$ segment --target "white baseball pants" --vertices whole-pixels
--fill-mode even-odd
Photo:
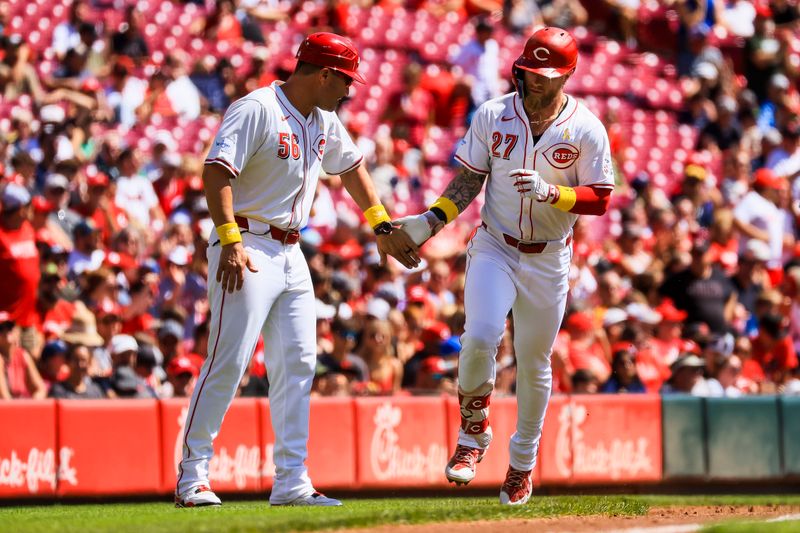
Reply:
[[[260,332],[264,335],[265,359],[269,381],[270,414],[275,436],[274,457],[276,472],[270,499],[271,504],[282,504],[314,493],[304,462],[307,455],[309,416],[309,399],[316,361],[315,299],[308,266],[298,244],[286,245],[269,237],[242,233],[244,247],[258,272],[254,273],[246,269],[243,288],[233,293],[223,292],[216,278],[221,245],[208,246],[209,295],[211,312],[209,354],[199,375],[187,416],[184,445],[177,486],[179,493],[199,485],[209,485],[208,465],[213,453],[212,443],[248,366]]]
[[[517,364],[517,387],[516,391],[518,414],[516,430],[510,441],[510,465],[517,470],[530,470],[534,468],[546,410],[552,387],[550,356],[565,310],[568,290],[568,276],[572,251],[571,246],[553,242],[543,253],[533,254],[522,253],[505,242],[501,235],[480,226],[468,246],[468,259],[465,286],[466,329],[461,338],[462,348],[459,358],[459,388],[465,393],[479,395],[491,390],[495,381],[497,348],[502,337],[509,309],[514,313],[514,346]],[[484,448],[475,436],[466,434],[462,428],[459,435],[458,443],[476,448]]]

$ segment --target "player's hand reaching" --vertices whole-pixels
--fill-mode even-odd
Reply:
[[[408,216],[392,221],[393,225],[409,235],[416,245],[420,246],[437,233],[444,227],[444,223],[431,211],[429,210],[421,214]]]
[[[537,171],[528,169],[517,169],[510,172],[510,176],[517,191],[525,198],[533,198],[540,202],[549,202],[553,200],[559,192],[555,185],[550,184],[543,180]]]
[[[216,275],[216,279],[221,285],[222,290],[231,293],[242,288],[244,279],[244,269],[246,268],[252,272],[258,272],[245,250],[241,242],[237,242],[222,246],[218,269]]]
[[[403,231],[396,230],[389,234],[381,234],[376,236],[377,244],[381,259],[381,265],[386,265],[387,255],[394,257],[404,266],[409,269],[414,268],[419,265],[420,261],[418,253],[418,247],[408,234]]]

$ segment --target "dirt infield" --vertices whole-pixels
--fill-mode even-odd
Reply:
[[[675,525],[696,524],[708,525],[713,523],[734,520],[749,520],[758,521],[787,515],[800,513],[800,506],[729,506],[691,506],[653,507],[645,516],[577,516],[535,519],[518,519],[498,521],[481,521],[456,523],[451,524],[458,533],[520,533],[534,531],[538,533],[555,532],[588,532],[599,533],[637,528],[660,527]],[[440,533],[445,530],[440,523],[415,525],[390,525],[353,531],[376,533]]]

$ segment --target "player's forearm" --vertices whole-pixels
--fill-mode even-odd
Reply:
[[[345,173],[340,176],[344,187],[362,211],[366,211],[371,207],[381,203],[368,172],[363,165],[359,165],[358,167]]]
[[[216,226],[234,222],[234,214],[232,202],[232,190],[230,182],[231,174],[221,166],[217,164],[209,164],[204,166],[203,179],[209,212],[213,221]]]
[[[610,187],[603,187],[583,186],[571,187],[557,186],[558,195],[550,202],[553,206],[566,212],[582,215],[603,215],[607,211],[610,201],[612,190]]]
[[[453,202],[458,209],[459,213],[463,212],[476,197],[480,193],[487,175],[476,173],[466,168],[462,167],[457,175],[448,185],[441,196]]]

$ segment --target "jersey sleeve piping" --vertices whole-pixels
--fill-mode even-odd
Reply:
[[[211,159],[205,160],[204,165],[217,164],[221,165],[228,170],[232,174],[234,178],[238,177],[239,173],[230,163],[225,160],[221,158],[215,158]]]
[[[470,170],[480,174],[487,175],[491,172],[488,170],[482,170],[472,165],[459,156],[455,154],[454,158]]]
[[[344,174],[355,169],[356,168],[361,164],[364,158],[363,154],[355,163],[348,168],[344,170],[338,172],[334,172],[330,174],[332,175],[339,175]]]

